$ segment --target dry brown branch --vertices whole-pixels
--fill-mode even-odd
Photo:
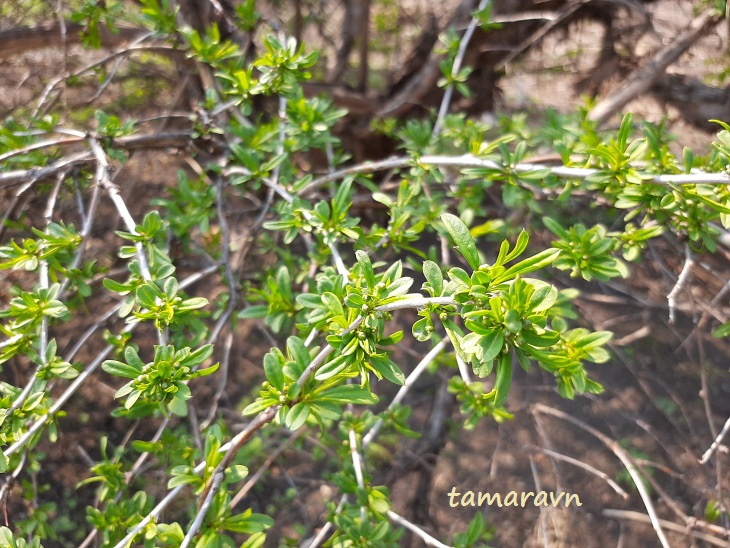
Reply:
[[[58,20],[33,26],[22,26],[0,32],[0,60],[11,58],[35,50],[61,46],[64,39],[61,32],[61,24]],[[102,47],[111,48],[130,42],[146,31],[142,29],[131,27],[118,27],[119,32],[115,34],[102,25],[100,29],[100,35]],[[83,25],[64,20],[66,30],[65,37],[66,46],[81,44]]]
[[[527,451],[543,453],[552,458],[571,464],[584,470],[602,479],[618,494],[626,500],[629,496],[620,486],[605,473],[586,463],[577,459],[556,452],[549,449],[533,446],[526,446]]]
[[[652,502],[638,470],[632,461],[627,451],[620,446],[617,442],[611,439],[596,429],[582,421],[560,410],[541,404],[536,404],[533,409],[533,413],[542,413],[556,417],[571,423],[594,436],[599,440],[616,455],[629,473],[641,497],[647,511],[651,523],[663,548],[669,548],[670,546],[662,529],[659,520]]]
[[[359,26],[358,17],[360,11],[357,5],[359,0],[343,0],[345,12],[342,32],[341,43],[335,55],[335,62],[326,79],[330,83],[335,83],[339,82],[346,68],[348,59],[354,45],[357,31]]]
[[[730,89],[723,87],[713,87],[694,77],[675,74],[661,76],[650,89],[656,95],[658,99],[675,107],[680,111],[683,119],[696,126],[705,129],[716,130],[718,126],[708,121],[713,119],[722,120],[730,119]]]
[[[364,92],[367,88],[369,45],[370,2],[370,0],[359,0],[358,5],[360,10],[359,17],[359,27],[358,31],[359,37],[359,62],[357,84],[357,89]]]
[[[659,51],[654,56],[647,64],[633,72],[619,87],[614,93],[597,104],[589,113],[589,119],[602,124],[634,98],[648,90],[670,65],[676,61],[700,38],[711,28],[715,26],[722,18],[713,8],[703,12],[691,22],[687,29],[678,36],[676,40]]]
[[[669,530],[693,536],[698,539],[723,548],[730,548],[730,542],[725,541],[709,535],[688,529],[688,528],[666,520],[660,519],[659,524],[663,527]],[[611,509],[604,509],[602,512],[603,515],[609,518],[631,520],[650,524],[651,522],[648,516],[639,512],[625,510]]]
[[[519,56],[546,36],[553,30],[562,24],[571,16],[592,0],[580,0],[580,1],[568,3],[557,11],[550,19],[543,15],[547,19],[547,23],[542,26],[524,40],[513,50],[495,65],[495,70],[499,70],[505,67],[513,61]]]
[[[416,105],[421,105],[424,98],[429,92],[434,90],[440,75],[440,64],[445,55],[436,53],[435,48],[430,54],[427,61],[422,65],[421,69],[402,85],[396,93],[389,97],[387,101],[377,112],[378,117],[399,117]],[[472,4],[469,0],[462,0],[451,19],[450,26],[455,26],[469,16]]]

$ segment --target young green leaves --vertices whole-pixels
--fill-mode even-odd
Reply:
[[[460,306],[458,314],[467,330],[466,334],[450,317],[455,312],[428,305],[419,314],[424,317],[413,325],[414,336],[420,340],[429,338],[434,329],[431,318],[433,312],[437,313],[458,355],[465,361],[471,363],[475,374],[482,379],[496,370],[494,389],[485,396],[496,409],[505,403],[511,382],[513,357],[527,371],[532,359],[557,376],[559,390],[567,397],[572,397],[575,391],[599,391],[600,386],[586,378],[582,363],[585,359],[596,362],[607,361],[608,355],[601,347],[610,338],[608,333],[592,334],[596,337],[587,342],[579,330],[565,331],[562,308],[558,305],[558,291],[548,283],[524,276],[559,260],[562,251],[556,249],[546,250],[508,266],[526,251],[529,239],[525,231],[520,234],[512,251],[507,241],[502,243],[494,264],[481,264],[475,243],[468,229],[458,217],[444,213],[442,219],[457,248],[474,271],[470,274],[457,266],[448,271],[450,282],[445,284],[439,267],[428,260],[423,269],[427,282],[422,287],[433,296],[452,296]]]
[[[145,364],[140,358],[136,350],[131,346],[126,347],[124,354],[126,362],[107,360],[101,366],[108,374],[132,379],[116,392],[115,398],[127,397],[124,406],[128,411],[138,406],[143,413],[142,407],[150,403],[153,408],[157,407],[166,415],[168,409],[178,415],[184,416],[187,412],[184,402],[193,395],[187,385],[188,381],[197,377],[210,375],[218,369],[218,363],[205,369],[197,369],[213,354],[213,345],[206,345],[194,351],[188,347],[177,350],[172,345],[155,346],[154,361]]]

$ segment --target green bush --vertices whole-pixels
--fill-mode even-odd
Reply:
[[[510,420],[508,400],[514,367],[539,368],[551,376],[562,398],[601,393],[603,387],[589,376],[592,365],[609,362],[611,332],[588,330],[572,308],[577,289],[559,286],[561,270],[585,281],[629,278],[649,240],[668,234],[685,243],[687,261],[717,249],[718,238],[730,224],[727,166],[730,162],[730,128],[723,123],[711,154],[672,156],[665,129],[624,116],[617,131],[603,131],[587,118],[587,108],[570,115],[551,114],[537,129],[512,127],[507,118],[492,126],[448,112],[452,93],[468,94],[469,69],[462,67],[458,35],[445,51],[440,85],[448,90],[439,114],[403,123],[384,121],[379,126],[404,152],[395,158],[344,166],[349,159],[333,129],[346,114],[325,98],[305,95],[301,85],[316,69],[317,55],[273,27],[246,1],[237,10],[239,30],[250,34],[260,54],[253,60],[214,25],[203,32],[182,26],[167,1],[146,0],[138,4],[83,2],[72,19],[85,24],[85,45],[99,47],[99,26],[132,21],[149,29],[152,36],[134,47],[151,54],[180,56],[214,82],[189,118],[193,129],[172,136],[147,131],[146,124],[99,108],[95,128],[66,128],[57,109],[43,103],[33,112],[19,112],[0,128],[1,185],[15,185],[19,199],[31,192],[45,212],[5,218],[0,268],[16,272],[5,284],[12,291],[0,312],[0,365],[19,372],[0,385],[0,472],[17,480],[44,469],[44,452],[66,426],[69,399],[98,375],[116,386],[115,422],[156,425],[155,436],[111,441],[103,432],[99,458],[80,485],[97,485],[94,499],[69,527],[47,520],[59,510],[38,504],[38,488],[11,492],[29,501],[24,518],[1,530],[0,546],[79,541],[88,532],[104,546],[262,546],[274,520],[265,513],[235,505],[261,477],[249,469],[308,427],[337,459],[338,470],[328,478],[340,497],[326,507],[328,524],[318,537],[333,546],[398,545],[404,521],[391,510],[389,487],[372,483],[372,463],[389,447],[373,443],[380,432],[411,437],[404,397],[422,373],[441,371],[460,406],[462,428],[473,428],[481,419]],[[147,205],[124,200],[114,177],[137,147],[188,147],[200,168],[198,179],[181,170],[177,186]],[[252,322],[276,344],[257,364],[264,379],[252,397],[242,396],[239,421],[226,421],[216,409],[231,371],[230,345],[239,324]],[[112,231],[99,217],[106,196],[124,225],[91,257],[88,243],[97,229]],[[492,534],[478,513],[468,530],[449,540],[459,546],[480,545]],[[207,374],[222,383],[206,414],[192,406]],[[393,348],[406,343],[425,356],[414,370],[394,361]],[[262,208],[254,217],[233,216],[230,208],[254,195]],[[546,151],[546,144],[562,157],[562,165],[540,165],[524,159]],[[360,219],[352,210],[356,200],[383,206],[377,218]],[[254,248],[245,259],[255,264],[245,280],[233,256]],[[500,217],[486,204],[485,193],[501,194]],[[207,296],[196,284],[212,278],[221,291]],[[387,170],[395,184],[381,189],[378,176]],[[94,65],[101,82],[112,77],[105,65]],[[488,11],[482,10],[472,24],[490,25]],[[323,156],[328,159],[323,170],[310,168]],[[716,334],[730,334],[727,323]]]

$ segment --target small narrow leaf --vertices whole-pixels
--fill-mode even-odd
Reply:
[[[376,285],[374,272],[369,256],[363,251],[358,250],[356,253],[356,257],[358,262],[361,267],[362,271],[369,289],[373,289]]]
[[[283,391],[284,385],[284,374],[281,365],[274,355],[269,353],[264,356],[263,365],[264,363],[264,372],[269,383],[279,391]]]
[[[445,213],[440,217],[450,235],[454,241],[459,251],[466,260],[473,270],[477,270],[480,265],[479,255],[474,241],[465,224],[457,217],[451,214]]]
[[[526,274],[540,269],[552,263],[560,254],[560,250],[556,249],[548,249],[518,263],[514,265],[493,281],[497,283],[508,280],[518,275]]]
[[[495,386],[496,393],[495,398],[495,405],[499,407],[503,406],[506,401],[510,389],[512,374],[512,366],[510,353],[506,353],[501,355],[498,361]]]
[[[423,264],[423,272],[433,291],[432,296],[441,296],[443,291],[443,276],[440,267],[432,261],[426,260]]]
[[[102,369],[108,373],[114,375],[132,379],[137,377],[141,372],[133,366],[114,360],[106,360],[102,365]]]
[[[310,404],[306,402],[299,402],[290,409],[286,415],[285,425],[291,430],[294,431],[304,425],[311,412]]]
[[[318,395],[316,401],[331,401],[337,403],[368,404],[377,403],[378,399],[376,395],[372,393],[367,389],[354,384],[337,386]]]
[[[528,233],[524,230],[522,230],[518,237],[517,241],[514,248],[506,257],[504,262],[508,262],[514,259],[523,253],[527,246],[529,242],[529,237]]]

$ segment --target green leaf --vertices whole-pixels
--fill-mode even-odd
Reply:
[[[369,256],[365,252],[358,250],[356,253],[356,258],[360,266],[361,266],[362,272],[366,280],[367,285],[369,289],[373,289],[376,285],[374,271]]]
[[[565,240],[569,240],[570,236],[568,232],[555,220],[549,217],[543,217],[542,220],[544,225],[552,232],[557,236]]]
[[[136,295],[137,299],[142,306],[146,308],[150,309],[156,306],[156,299],[160,296],[160,292],[158,288],[149,283],[139,287],[136,291]]]
[[[259,533],[268,528],[272,527],[274,523],[273,519],[266,515],[254,513],[252,513],[250,509],[243,513],[226,519],[221,522],[224,529],[229,531],[247,534]],[[248,547],[248,544],[242,545]]]
[[[108,373],[118,376],[133,379],[138,377],[140,373],[140,370],[130,365],[114,360],[105,360],[102,365],[102,369]]]
[[[180,311],[185,311],[197,309],[204,307],[208,304],[208,299],[201,297],[196,297],[183,300],[176,308]]]
[[[526,274],[540,269],[552,263],[560,255],[560,250],[554,249],[548,249],[518,263],[512,266],[501,275],[494,279],[494,283],[497,283],[508,280],[518,275]]]
[[[296,300],[297,304],[305,308],[312,308],[323,309],[327,307],[324,304],[321,296],[317,294],[307,293],[297,295]],[[267,311],[268,311],[268,307],[264,307]],[[266,314],[264,312],[263,318]]]
[[[546,331],[539,335],[531,330],[522,330],[521,334],[523,338],[529,345],[537,347],[549,347],[556,343],[560,338],[559,332],[553,331]]]
[[[214,348],[213,344],[208,344],[201,347],[195,351],[191,353],[180,362],[180,365],[188,367],[192,367],[203,363],[213,354]]]
[[[220,365],[220,363],[216,363],[208,367],[203,369],[199,369],[194,373],[198,377],[202,377],[210,375],[217,371]]]
[[[405,376],[393,361],[386,357],[374,356],[370,356],[370,363],[374,370],[389,381],[397,385],[403,385],[405,382]]]
[[[121,283],[109,278],[105,278],[102,283],[105,288],[109,290],[120,294],[121,295],[127,295],[130,290],[128,284]]]
[[[334,316],[344,316],[344,311],[341,303],[337,296],[330,292],[324,292],[321,297],[321,301],[330,312]]]
[[[332,203],[333,205],[333,216],[335,218],[343,213],[347,210],[350,203],[350,190],[352,183],[352,179],[348,178],[340,185],[334,198]]]
[[[450,235],[454,241],[458,250],[467,261],[473,270],[477,270],[480,265],[480,261],[477,249],[474,241],[465,224],[457,217],[449,213],[445,213],[440,217]]]
[[[597,331],[599,332],[587,333],[579,338],[579,341],[575,343],[575,347],[587,349],[599,347],[605,344],[613,337],[613,333],[608,331]]]
[[[124,351],[124,356],[128,364],[137,370],[139,374],[144,366],[144,364],[138,355],[135,349],[131,346],[127,346]]]
[[[267,353],[264,357],[263,363],[265,375],[270,384],[280,392],[283,391],[285,379],[282,367],[278,359],[271,353]]]
[[[500,352],[504,344],[504,333],[500,330],[495,330],[490,334],[482,337],[480,344],[482,351],[482,361],[492,361]]]
[[[305,402],[299,402],[290,409],[289,410],[286,415],[285,424],[290,430],[295,431],[305,424],[311,412],[311,407],[309,403]]]
[[[258,319],[265,318],[268,313],[268,305],[254,305],[240,311],[236,316],[240,319]]]
[[[168,299],[175,297],[178,291],[178,281],[174,278],[168,278],[164,284],[164,292]]]
[[[441,321],[458,356],[465,362],[469,362],[469,357],[464,351],[461,344],[461,340],[463,336],[459,327],[450,320],[446,319]]]
[[[423,273],[432,290],[432,296],[436,297],[442,295],[443,291],[443,275],[439,266],[432,261],[426,260],[423,264]]]
[[[529,242],[529,237],[528,233],[524,230],[522,230],[519,235],[516,243],[514,249],[504,258],[504,263],[509,262],[523,253],[527,246]]]
[[[354,384],[348,384],[329,389],[317,395],[316,401],[330,401],[343,404],[347,403],[358,404],[370,404],[378,402],[377,396],[373,394],[367,389]]]
[[[326,363],[318,369],[315,375],[315,379],[320,381],[325,380],[341,372],[350,362],[349,356],[341,355]]]
[[[299,375],[303,372],[309,364],[311,360],[308,350],[301,339],[295,336],[292,336],[287,339],[287,348],[289,353],[295,361],[298,367]]]
[[[257,414],[266,409],[275,405],[278,403],[276,400],[266,399],[258,399],[253,402],[244,408],[241,414],[245,416]]]
[[[510,389],[512,374],[511,354],[508,352],[501,355],[498,361],[495,385],[495,406],[499,407],[503,406],[506,401]]]
[[[726,337],[730,334],[730,322],[726,322],[713,331],[712,335],[717,338],[721,338]]]

